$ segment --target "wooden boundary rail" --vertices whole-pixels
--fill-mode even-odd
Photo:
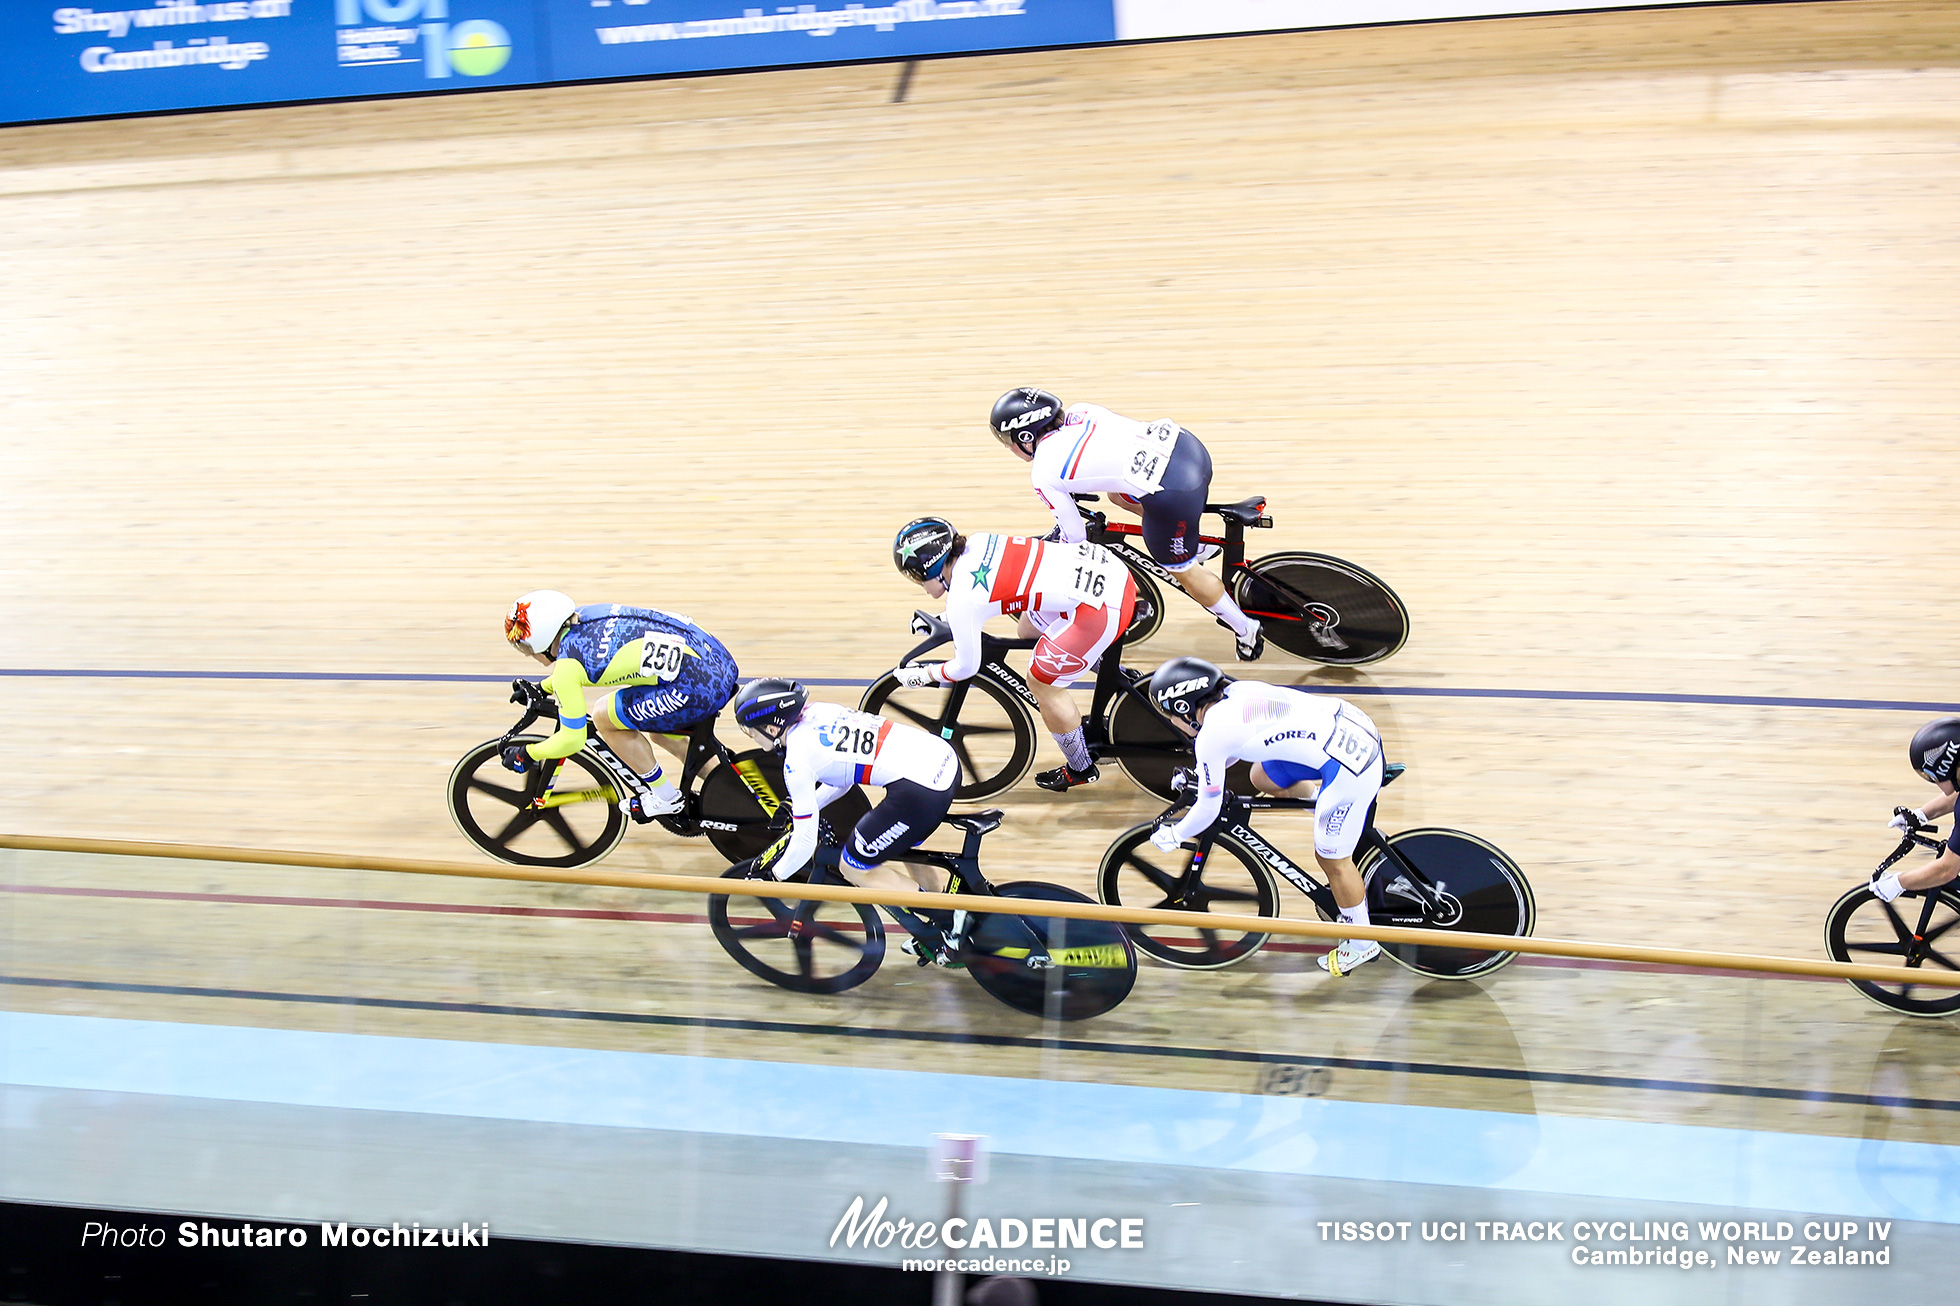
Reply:
[[[1023,900],[966,895],[888,892],[841,886],[724,879],[709,877],[537,868],[145,842],[0,834],[0,848],[30,851],[152,857],[530,882],[579,884],[714,895],[731,895],[1000,912],[1142,924],[1201,925],[1207,928],[1331,939],[1357,938],[1554,956],[1900,983],[1906,976],[1902,968],[1793,958],[1450,931],[1371,926],[1294,919],[1108,906],[1103,904],[1040,900],[1036,912]],[[1910,984],[1960,989],[1960,973],[1916,970]]]

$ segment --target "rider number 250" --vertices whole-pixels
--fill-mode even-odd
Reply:
[[[683,659],[689,650],[685,642],[673,636],[651,635],[645,637],[640,675],[664,681],[678,677],[683,667]]]

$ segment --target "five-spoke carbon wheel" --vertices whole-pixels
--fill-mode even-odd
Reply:
[[[888,673],[872,684],[860,701],[860,710],[904,722],[946,739],[954,749],[961,765],[961,784],[955,797],[962,802],[983,799],[1009,790],[1024,777],[1034,761],[1037,739],[1034,706],[1007,687],[981,674],[966,682],[966,694],[954,721],[946,719],[951,688],[906,688]]]
[[[1105,854],[1097,877],[1100,901],[1115,906],[1269,917],[1279,915],[1277,885],[1270,867],[1236,841],[1225,836],[1215,841],[1204,863],[1194,867],[1192,850],[1162,851],[1149,841],[1153,826],[1145,823],[1124,832]],[[1271,935],[1235,929],[1220,930],[1198,925],[1131,924],[1125,927],[1138,950],[1167,965],[1189,969],[1218,969],[1244,960],[1266,944]]]
[[[607,856],[622,838],[629,820],[619,808],[616,782],[599,758],[584,750],[520,775],[504,769],[499,755],[507,743],[537,743],[543,737],[529,734],[486,741],[467,752],[453,768],[447,790],[448,807],[460,831],[475,845],[496,859],[519,865],[567,868],[585,865]]]
[[[1365,849],[1356,864],[1365,881],[1371,924],[1525,937],[1535,926],[1535,898],[1522,872],[1505,853],[1483,840],[1461,831],[1428,828],[1404,831],[1386,838],[1393,849],[1428,881],[1442,901],[1440,909],[1432,912],[1399,870],[1395,869],[1375,846]],[[1384,951],[1405,967],[1433,978],[1466,979],[1492,972],[1511,962],[1518,954],[1432,944],[1383,943]]]
[[[838,993],[861,985],[879,968],[885,953],[885,932],[876,907],[870,905],[825,901],[713,895],[707,899],[711,929],[719,945],[749,972],[777,986],[797,992],[820,994]],[[741,872],[733,867],[723,878],[741,878]]]
[[[1409,632],[1409,614],[1399,597],[1375,575],[1340,559],[1309,552],[1279,552],[1252,561],[1248,570],[1232,573],[1233,596],[1244,611],[1261,622],[1268,640],[1296,656],[1324,664],[1359,665],[1384,659],[1401,648]]]
[[[1890,904],[1880,900],[1862,885],[1842,895],[1827,918],[1826,941],[1830,957],[1840,962],[1899,966],[1901,982],[1848,980],[1852,987],[1875,1003],[1913,1016],[1938,1017],[1960,1011],[1960,990],[1912,983],[1909,972],[1914,969],[1938,970],[1950,974],[1960,969],[1960,934],[1952,933],[1960,920],[1960,895],[1947,887],[1905,894]]]

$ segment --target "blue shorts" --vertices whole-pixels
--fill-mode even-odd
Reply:
[[[1339,767],[1339,763],[1331,761],[1319,771],[1298,763],[1281,760],[1269,760],[1259,763],[1269,780],[1283,790],[1307,780],[1321,780],[1324,784]]]
[[[701,657],[688,660],[684,674],[675,681],[654,685],[628,686],[615,694],[610,710],[616,722],[628,728],[648,733],[683,734],[720,711],[733,697],[738,684],[738,670],[732,657],[716,642],[704,650]]]

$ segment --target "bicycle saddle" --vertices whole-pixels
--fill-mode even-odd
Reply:
[[[1246,527],[1257,527],[1267,505],[1264,496],[1254,496],[1233,504],[1206,504],[1206,510],[1217,513],[1222,517]]]
[[[999,827],[1005,815],[1001,809],[988,809],[976,813],[958,814],[949,814],[944,820],[944,824],[970,832],[983,834]]]

